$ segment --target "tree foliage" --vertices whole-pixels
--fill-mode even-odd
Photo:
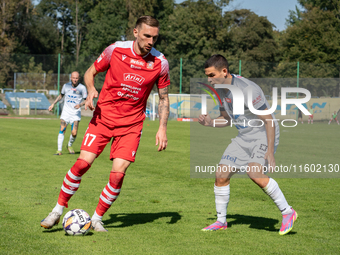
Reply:
[[[239,73],[239,60],[242,60],[242,75],[246,77],[296,77],[297,63],[300,62],[300,77],[338,77],[340,62],[340,0],[297,0],[300,5],[290,12],[286,20],[287,29],[281,32],[273,30],[273,26],[266,17],[262,17],[247,9],[228,11],[224,9],[231,0],[187,0],[177,4],[175,0],[48,0],[41,0],[35,7],[30,0],[1,0],[0,9],[0,86],[10,86],[9,78],[14,72],[23,70],[25,64],[33,61],[28,54],[35,55],[34,59],[35,67],[41,63],[45,72],[52,70],[56,72],[57,54],[61,52],[62,72],[77,70],[83,73],[86,69],[107,46],[119,40],[134,40],[132,32],[137,18],[143,15],[152,15],[160,21],[160,36],[155,47],[165,54],[170,64],[170,72],[172,81],[171,92],[179,92],[180,80],[180,64],[182,59],[182,92],[189,92],[190,77],[204,77],[203,66],[205,60],[213,54],[219,53],[228,58],[231,73]],[[332,88],[328,88],[324,95],[332,95]],[[48,60],[41,54],[51,54]],[[22,54],[26,55],[13,55],[13,53]]]
[[[326,11],[316,7],[312,7],[305,12],[301,14],[301,20],[297,23],[287,28],[282,38],[281,45],[281,54],[283,62],[297,62],[314,63],[320,65],[310,65],[310,67],[306,64],[303,66],[307,67],[302,72],[302,77],[338,77],[339,72],[337,67],[340,63],[339,57],[340,55],[340,20],[336,17],[332,11]]]

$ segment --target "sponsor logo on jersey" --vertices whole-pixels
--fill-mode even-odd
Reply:
[[[149,69],[153,69],[154,67],[154,62],[152,61],[148,61],[147,64],[147,68]]]
[[[130,67],[134,69],[139,69],[140,71],[141,67],[137,66],[131,64]]]
[[[135,82],[140,85],[145,81],[145,78],[137,74],[131,73],[124,73],[124,81],[131,81]]]
[[[134,151],[132,151],[132,157],[134,157],[136,152]]]
[[[255,105],[261,101],[261,95],[257,96],[252,102],[254,106]]]
[[[130,63],[136,65],[143,66],[144,68],[144,62],[139,60],[131,59],[130,58]]]
[[[232,157],[228,155],[224,155],[223,154],[222,159],[225,159],[233,162],[236,163],[236,161],[237,157]]]
[[[226,98],[226,102],[229,103],[233,102],[232,101],[230,98]]]
[[[127,56],[126,55],[122,55],[122,61],[124,61]]]

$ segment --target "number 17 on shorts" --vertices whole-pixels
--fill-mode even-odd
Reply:
[[[104,135],[110,133],[110,130],[104,130],[107,129],[104,125],[95,125],[91,123],[90,122],[89,126],[86,131],[82,142],[81,149],[82,150],[91,152],[97,154],[97,156],[101,154],[108,142],[110,142],[110,141],[112,137],[110,136]]]

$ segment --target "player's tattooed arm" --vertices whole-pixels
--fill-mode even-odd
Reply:
[[[56,103],[60,101],[63,97],[64,95],[63,94],[59,94],[58,96],[53,103],[49,106],[48,110],[51,111],[52,111],[53,108]]]
[[[85,105],[86,101],[86,100],[85,98],[82,102],[74,106],[76,107],[73,108],[78,109]]]
[[[166,131],[167,129],[167,123],[169,115],[169,104],[168,91],[168,87],[163,88],[158,90],[159,98],[158,112],[159,114],[159,127],[158,131],[156,135],[156,147],[158,144],[158,151],[161,151],[166,149],[168,140],[167,139]]]
[[[164,87],[166,88],[159,89],[159,104],[158,109],[160,124],[160,126],[166,127],[169,115],[169,102],[168,91],[168,87]]]

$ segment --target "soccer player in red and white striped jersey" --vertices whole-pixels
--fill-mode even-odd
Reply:
[[[43,228],[50,228],[58,223],[64,208],[68,206],[68,202],[79,187],[82,177],[105,148],[106,144],[112,140],[110,158],[113,162],[108,183],[100,194],[99,202],[92,218],[92,226],[95,231],[108,231],[103,227],[102,217],[116,199],[120,193],[126,171],[130,164],[134,162],[140,139],[145,116],[146,102],[154,84],[157,84],[159,99],[158,113],[160,121],[158,131],[156,135],[156,143],[159,152],[167,148],[167,122],[169,114],[168,86],[170,85],[169,68],[168,62],[162,53],[153,48],[159,33],[159,22],[151,16],[142,16],[137,21],[133,31],[136,41],[119,41],[107,47],[85,74],[84,79],[87,87],[88,95],[85,107],[95,111],[90,122],[82,143],[80,155],[76,162],[66,175],[59,196],[57,204],[49,215],[40,223]],[[96,107],[93,106],[93,99],[98,97],[98,93],[94,86],[94,79],[97,73],[108,71]]]

